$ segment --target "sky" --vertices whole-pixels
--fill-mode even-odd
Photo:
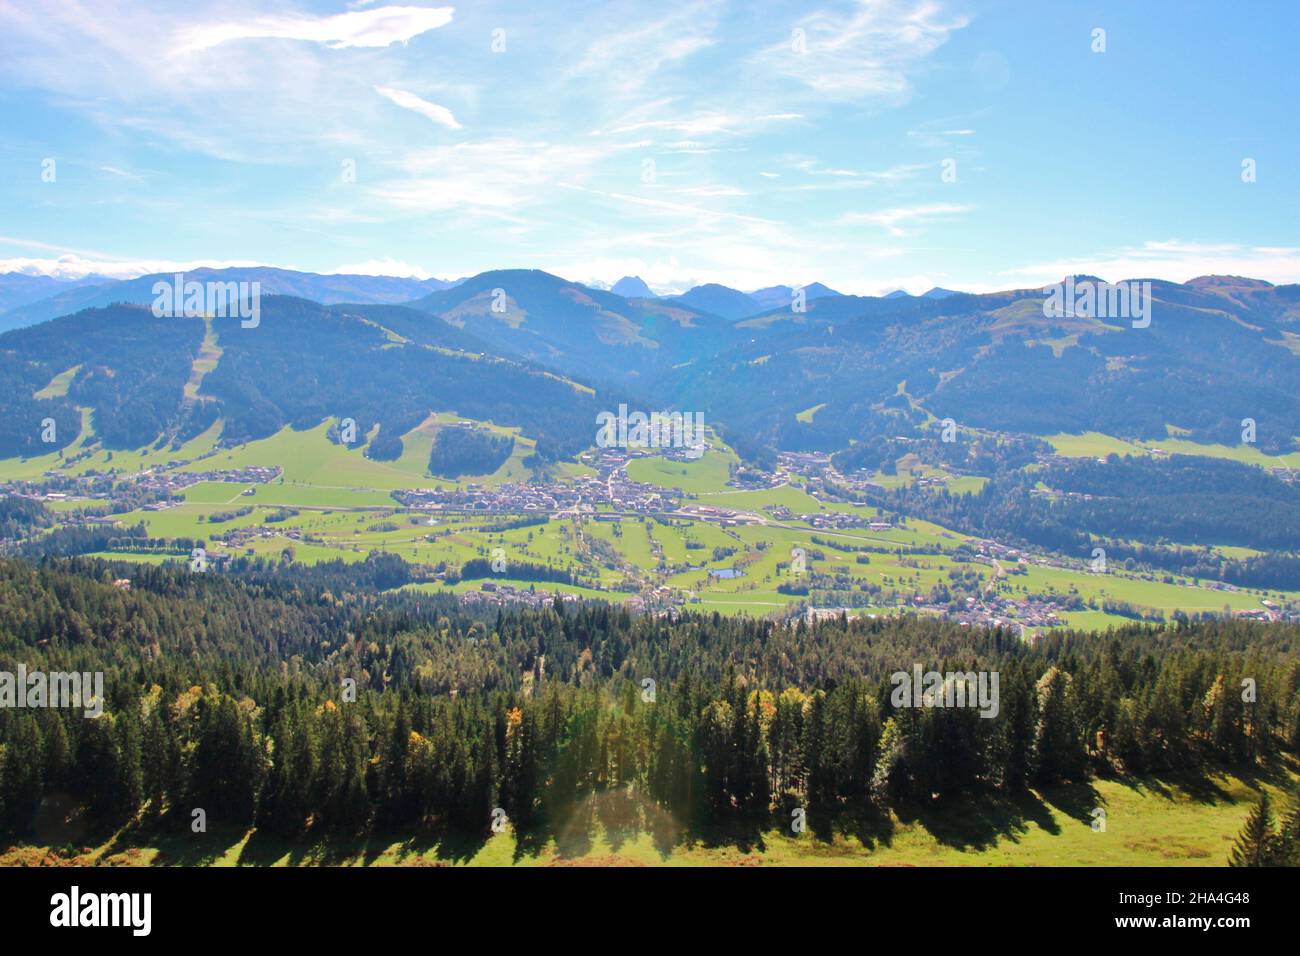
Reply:
[[[1116,280],[1226,274],[1300,283],[1300,71],[1294,56],[1300,5],[1289,0],[1104,2],[1061,0],[807,0],[414,3],[236,0],[0,0],[0,271],[124,277],[205,265],[258,264],[311,271],[453,278],[498,268],[540,268],[583,283],[639,275],[661,293],[713,281],[743,289],[820,281],[844,293],[922,292],[934,286],[974,291],[1040,286],[1079,272]]]

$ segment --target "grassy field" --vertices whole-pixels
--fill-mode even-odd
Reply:
[[[1174,434],[1167,438],[1152,440],[1128,441],[1096,432],[1079,434],[1057,434],[1044,437],[1055,449],[1058,454],[1068,457],[1104,457],[1112,453],[1122,455],[1147,455],[1154,448],[1168,453],[1219,458],[1266,467],[1281,467],[1300,468],[1300,453],[1278,456],[1266,455],[1253,445],[1244,444],[1236,446],[1198,443],[1179,438]]]
[[[508,560],[568,567],[605,589],[590,595],[620,601],[646,585],[663,584],[680,592],[689,604],[724,613],[762,616],[780,611],[800,601],[776,589],[791,580],[788,565],[794,547],[806,550],[809,571],[835,574],[853,586],[878,586],[894,600],[927,593],[959,566],[949,555],[966,537],[918,519],[892,530],[818,530],[798,520],[729,527],[692,519],[599,521],[563,517],[538,525],[490,534],[479,529],[491,519],[447,515],[431,516],[401,509],[386,491],[367,488],[333,488],[287,481],[254,486],[250,496],[239,483],[203,482],[186,490],[186,503],[163,511],[138,511],[119,516],[124,526],[143,521],[151,537],[205,539],[215,555],[227,549],[210,539],[213,534],[247,526],[271,532],[233,551],[276,557],[287,547],[304,564],[333,559],[361,560],[371,551],[388,552],[418,564],[459,566],[469,559],[488,557],[496,546],[505,549]],[[1068,626],[1103,628],[1124,623],[1125,618],[1099,610],[1106,600],[1122,601],[1160,613],[1256,609],[1263,598],[1294,599],[1291,593],[1213,590],[1182,579],[1171,583],[1143,579],[1116,567],[1103,576],[1079,569],[1030,565],[997,583],[998,592],[1014,599],[1036,595],[1076,596],[1096,608],[1062,614]],[[726,506],[761,514],[766,505],[780,503],[798,513],[854,512],[868,519],[876,515],[874,508],[818,502],[800,488],[790,485],[759,491],[735,491],[725,499]],[[252,513],[217,524],[208,520],[214,513],[252,506]],[[284,505],[299,512],[271,526],[265,518]],[[987,582],[992,570],[981,563],[960,565]],[[816,543],[814,538],[846,548],[873,548],[859,564],[856,553]],[[122,553],[122,560],[157,560],[156,556]],[[937,554],[898,553],[916,547],[938,550]],[[311,541],[289,539],[290,532],[311,537]],[[879,602],[858,597],[862,609]],[[709,572],[737,573],[735,577],[719,577]],[[480,586],[466,581],[458,590]]]
[[[659,457],[638,458],[630,462],[627,467],[628,476],[633,480],[669,489],[677,488],[688,494],[715,493],[729,491],[726,482],[729,477],[729,466],[739,459],[728,449],[726,453],[712,452],[695,461],[682,462]]]
[[[917,519],[890,530],[818,530],[798,518],[775,520],[769,509],[781,505],[796,515],[846,513],[868,520],[879,516],[875,508],[812,498],[797,475],[767,490],[739,490],[726,484],[738,456],[714,436],[709,451],[698,461],[673,461],[658,455],[633,459],[626,468],[631,478],[664,488],[681,488],[690,503],[711,504],[758,516],[766,523],[728,527],[694,519],[601,521],[564,515],[537,526],[490,534],[480,529],[494,519],[409,512],[391,496],[395,489],[457,485],[427,474],[428,455],[437,430],[459,420],[453,412],[434,413],[404,436],[404,452],[396,461],[378,462],[329,440],[330,421],[300,432],[286,428],[267,438],[213,452],[220,434],[220,422],[181,447],[110,453],[96,450],[67,471],[112,467],[128,473],[188,458],[187,471],[232,470],[255,465],[281,467],[282,477],[262,485],[205,480],[184,490],[182,504],[159,511],[137,511],[117,516],[121,527],[143,522],[150,537],[204,539],[210,552],[280,557],[287,549],[303,564],[335,559],[359,561],[372,551],[391,553],[418,564],[455,567],[504,547],[508,560],[566,567],[575,571],[593,595],[619,601],[646,588],[667,586],[689,605],[728,614],[767,615],[784,611],[802,600],[777,589],[792,580],[787,566],[794,548],[806,550],[809,571],[838,577],[860,611],[881,610],[926,594],[958,567],[950,555],[967,536]],[[1185,580],[1148,581],[1114,566],[1106,576],[1080,568],[1031,567],[996,584],[998,592],[1015,599],[1038,595],[1078,596],[1089,608],[1061,614],[1068,626],[1104,628],[1127,620],[1100,609],[1107,599],[1160,613],[1257,609],[1263,598],[1295,599],[1289,594],[1212,590]],[[485,421],[478,425],[515,438],[513,455],[493,474],[469,479],[484,486],[531,477],[522,461],[534,452],[533,440]],[[1064,453],[1095,455],[1114,450],[1142,451],[1138,446],[1095,434],[1052,437]],[[35,477],[60,464],[56,456],[0,462],[0,477]],[[899,485],[935,471],[906,455],[899,463],[899,476],[878,476]],[[211,537],[237,529],[256,530],[256,537],[228,548]],[[978,490],[984,479],[969,477],[949,481],[953,493]],[[592,473],[586,465],[570,464],[554,468],[557,477]],[[987,583],[992,569],[980,563],[961,566]],[[122,560],[159,561],[158,554],[113,553]],[[72,455],[94,437],[88,418]],[[212,516],[245,508],[252,512],[215,524]],[[870,549],[861,563],[853,552],[814,542],[814,538],[850,549]],[[274,523],[266,520],[282,508],[298,512]],[[78,501],[57,503],[59,514],[76,510]],[[463,582],[456,589],[478,588],[482,582]],[[936,553],[907,554],[917,548]]]
[[[252,831],[169,834],[159,837],[123,831],[101,840],[74,834],[0,852],[0,866],[25,864],[278,866],[301,865],[386,866],[398,865],[541,866],[551,865],[688,866],[1214,866],[1225,865],[1231,846],[1260,790],[1268,790],[1285,807],[1296,782],[1293,773],[1264,782],[1222,775],[1188,784],[1151,779],[1125,782],[1105,781],[1029,793],[1019,798],[984,798],[907,815],[840,823],[827,831],[810,815],[807,832],[798,835],[782,830],[742,830],[699,834],[624,791],[596,794],[546,832],[517,835],[510,830],[477,839],[448,840],[432,835],[380,837],[348,842],[289,842]],[[1104,830],[1093,828],[1096,809],[1104,811]]]
[[[93,417],[89,409],[82,409],[81,431],[76,441],[59,453],[33,457],[0,459],[0,481],[38,479],[47,471],[59,471],[71,476],[79,476],[92,471],[106,471],[114,469],[125,474],[131,474],[175,460],[195,458],[211,451],[220,437],[221,422],[215,423],[204,432],[175,449],[165,445],[159,449],[149,447],[133,450],[106,451],[96,445],[90,454],[66,468],[62,467],[69,459],[90,448],[94,440]]]

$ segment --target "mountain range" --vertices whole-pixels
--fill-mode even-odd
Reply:
[[[190,272],[186,278],[263,282],[262,323],[252,330],[231,319],[157,319],[148,311],[153,276],[107,286],[79,286],[7,313],[34,316],[78,297],[69,314],[0,335],[0,456],[39,453],[38,422],[53,417],[64,445],[79,432],[79,409],[86,409],[105,446],[123,448],[181,439],[221,418],[228,441],[241,440],[346,414],[381,438],[370,453],[383,456],[430,411],[447,410],[520,427],[538,440],[538,456],[561,458],[591,444],[596,413],[624,401],[700,412],[747,456],[779,450],[860,451],[876,439],[918,436],[935,417],[990,431],[1040,435],[1094,431],[1127,438],[1169,438],[1237,445],[1250,418],[1261,451],[1290,451],[1300,433],[1300,287],[1220,275],[1180,284],[1153,280],[1150,326],[1136,329],[1129,320],[1050,314],[1042,289],[861,298],[810,285],[804,312],[792,310],[787,286],[744,293],[703,285],[675,298],[627,297],[535,270],[493,270],[456,283],[231,269]],[[267,287],[297,289],[296,295],[270,295]],[[406,297],[402,304],[366,300]],[[352,302],[321,301],[351,294]]]
[[[153,283],[172,280],[174,273],[151,274],[124,281],[98,275],[75,279],[12,272],[0,274],[0,331],[29,325],[85,308],[119,303],[148,304],[153,300]],[[259,282],[264,294],[291,295],[327,304],[391,304],[411,301],[428,293],[450,288],[462,281],[348,274],[320,274],[264,267],[218,269],[202,268],[185,272],[188,279]],[[794,287],[778,285],[746,293],[715,284],[697,286],[680,295],[660,297],[639,276],[625,276],[612,285],[590,280],[584,287],[597,291],[608,291],[625,299],[664,299],[730,319],[745,318],[792,303]],[[806,299],[840,294],[820,283],[813,283],[804,288]]]
[[[127,280],[115,280],[96,275],[79,280],[61,280],[15,273],[0,274],[0,331],[34,324],[84,309],[122,303],[148,306],[155,299],[154,284],[159,281],[172,282],[173,273],[150,274]],[[423,280],[402,277],[311,273],[265,267],[219,269],[202,268],[185,272],[186,280],[211,281],[260,282],[262,294],[291,295],[327,304],[347,303],[380,304],[405,302],[434,290],[448,288],[456,283],[434,278]]]

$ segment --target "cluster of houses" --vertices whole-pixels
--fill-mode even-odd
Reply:
[[[247,546],[252,542],[258,540],[285,539],[295,542],[302,542],[314,540],[313,536],[294,528],[285,529],[263,524],[236,526],[227,531],[214,532],[209,535],[212,540],[221,542],[230,549],[246,548],[246,553],[254,553]]]
[[[177,495],[185,489],[203,482],[216,482],[254,485],[268,483],[279,478],[283,471],[279,466],[251,466],[246,468],[187,472],[152,469],[135,476],[134,484],[139,488],[168,495]]]
[[[471,483],[461,488],[427,488],[395,491],[393,496],[404,505],[417,510],[491,514],[536,512],[549,513],[577,509],[581,501],[575,488],[560,485],[523,484],[510,483],[490,488]]]
[[[818,477],[831,468],[831,458],[829,454],[810,452],[780,452],[778,456],[778,470],[805,477]]]
[[[505,583],[483,582],[478,589],[464,592],[462,599],[470,603],[502,607],[511,606],[524,606],[532,608],[539,608],[550,606],[558,596],[563,603],[577,603],[579,596],[569,593],[546,590],[545,585],[539,585],[534,588],[520,587]]]
[[[491,488],[471,484],[461,488],[430,488],[396,491],[393,496],[407,507],[425,511],[476,514],[588,514],[601,517],[601,508],[610,507],[615,511],[606,513],[666,513],[676,508],[676,502],[659,489],[629,482],[604,482],[592,477],[584,477],[572,484],[505,484]]]
[[[1300,620],[1300,612],[1282,608],[1270,600],[1264,599],[1262,608],[1234,610],[1232,614],[1233,618],[1265,622],[1290,621]]]
[[[708,505],[692,504],[687,504],[680,507],[676,512],[678,516],[715,523],[724,527],[762,523],[761,519],[749,512],[741,512],[726,508]]]
[[[1000,595],[986,593],[978,597],[966,597],[964,608],[955,612],[948,611],[948,616],[965,626],[997,627],[1018,626],[1022,629],[1059,626],[1063,623],[1058,614],[1059,607],[1053,602],[1031,597],[1015,599]]]
[[[797,514],[792,517],[819,530],[838,530],[858,528],[865,528],[875,531],[887,531],[895,529],[894,523],[884,518],[867,516],[850,512],[830,511],[826,512]]]
[[[115,475],[111,473],[91,473],[75,478],[48,471],[45,476],[57,478],[58,491],[48,491],[32,482],[11,482],[0,486],[0,494],[51,502],[79,499],[107,501],[115,498],[114,481],[128,483],[133,491],[144,493],[151,500],[140,506],[143,510],[160,511],[172,506],[179,501],[184,490],[202,482],[221,482],[251,485],[268,483],[280,477],[282,470],[279,466],[252,466],[243,468],[205,471],[173,471],[174,466],[188,464],[187,460],[150,469],[131,475]],[[70,515],[65,523],[77,523]]]
[[[608,516],[611,520],[626,514],[668,514],[678,510],[678,497],[656,486],[632,481],[623,469],[629,453],[622,450],[606,449],[589,457],[597,471],[596,475],[584,475],[565,483],[511,483],[487,487],[472,483],[456,488],[430,488],[396,491],[393,496],[407,507],[427,511],[478,514],[588,514],[598,518]]]

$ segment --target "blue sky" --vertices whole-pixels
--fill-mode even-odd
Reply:
[[[206,263],[256,263],[316,271],[454,277],[502,267],[542,268],[581,282],[638,274],[661,291],[713,280],[741,288],[820,280],[844,292],[922,291],[935,285],[978,291],[1040,285],[1077,271],[1112,279],[1229,273],[1300,283],[1300,72],[1294,59],[1300,4],[1278,0],[1251,3],[844,0],[840,2],[411,3],[0,0],[0,270],[129,275]],[[1244,159],[1255,160],[1256,181],[1242,182]],[[1105,52],[1093,52],[1095,28],[1105,29]]]

